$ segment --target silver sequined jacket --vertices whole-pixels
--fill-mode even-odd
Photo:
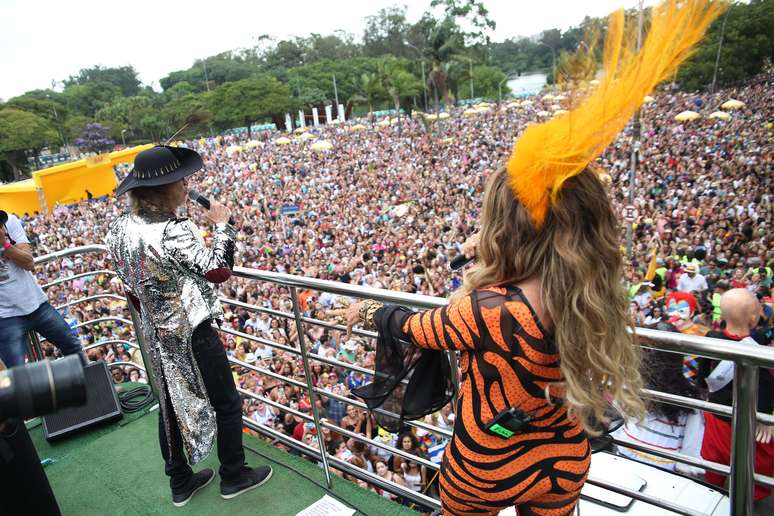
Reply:
[[[158,389],[163,420],[169,437],[169,417],[166,400],[167,392],[174,411],[185,448],[192,463],[200,462],[212,448],[216,430],[215,414],[207,396],[203,381],[191,349],[191,338],[195,327],[209,319],[219,319],[224,315],[211,282],[218,283],[229,278],[233,262],[235,229],[228,224],[218,224],[213,234],[213,245],[209,249],[205,244],[199,230],[191,221],[154,213],[123,214],[111,224],[106,240],[115,269],[139,311],[146,348]]]

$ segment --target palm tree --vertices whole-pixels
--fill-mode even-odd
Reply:
[[[369,117],[373,120],[373,108],[374,102],[384,97],[384,89],[379,74],[374,72],[367,72],[362,74],[359,86],[362,97],[369,107]]]
[[[403,68],[401,63],[397,60],[393,58],[382,60],[379,65],[379,75],[384,89],[392,100],[397,114],[398,120],[400,120],[400,99],[416,95],[422,91],[422,84],[420,80],[412,74]]]
[[[431,28],[426,49],[427,55],[433,65],[428,77],[426,86],[433,95],[436,112],[440,111],[439,98],[443,97],[446,103],[449,104],[449,77],[444,65],[458,54],[463,45],[462,37],[457,26],[451,18],[447,18],[436,24]]]

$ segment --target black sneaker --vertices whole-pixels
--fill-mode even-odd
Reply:
[[[230,499],[260,486],[267,482],[272,476],[272,467],[267,465],[254,468],[244,468],[239,479],[232,481],[221,481],[221,497],[224,499]]]
[[[212,469],[207,468],[194,474],[190,481],[188,488],[184,491],[178,494],[173,493],[173,504],[177,507],[185,506],[191,499],[197,491],[208,485],[214,477],[214,473]]]

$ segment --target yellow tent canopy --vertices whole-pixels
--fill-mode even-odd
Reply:
[[[289,138],[285,137],[281,137],[274,141],[279,145],[287,145],[291,143],[291,141]]]
[[[709,117],[710,118],[725,120],[731,119],[731,115],[729,113],[721,111],[717,111],[710,114]]]
[[[318,140],[311,145],[311,149],[315,151],[320,151],[331,150],[333,147],[332,143],[326,140]]]
[[[737,109],[745,107],[747,105],[743,102],[735,99],[730,99],[721,105],[721,108],[726,109]]]
[[[22,181],[0,185],[0,209],[13,214],[20,216],[26,213],[31,214],[41,209],[41,205],[38,190],[33,179],[29,179]]]
[[[682,121],[691,121],[700,118],[700,114],[693,111],[688,110],[682,112],[675,116],[675,120]]]

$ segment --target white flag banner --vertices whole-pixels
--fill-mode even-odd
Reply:
[[[314,127],[318,127],[319,125],[319,121],[318,110],[316,107],[312,109],[313,121]]]
[[[326,105],[325,108],[326,124],[330,124],[332,120],[332,106],[330,105]]]
[[[299,126],[302,127],[306,127],[305,122],[305,116],[303,111],[301,109],[299,112]]]
[[[291,115],[288,113],[286,113],[285,118],[285,124],[287,132],[292,132],[293,129]]]
[[[342,104],[338,104],[338,117],[339,121],[343,123],[345,120],[344,105]]]

